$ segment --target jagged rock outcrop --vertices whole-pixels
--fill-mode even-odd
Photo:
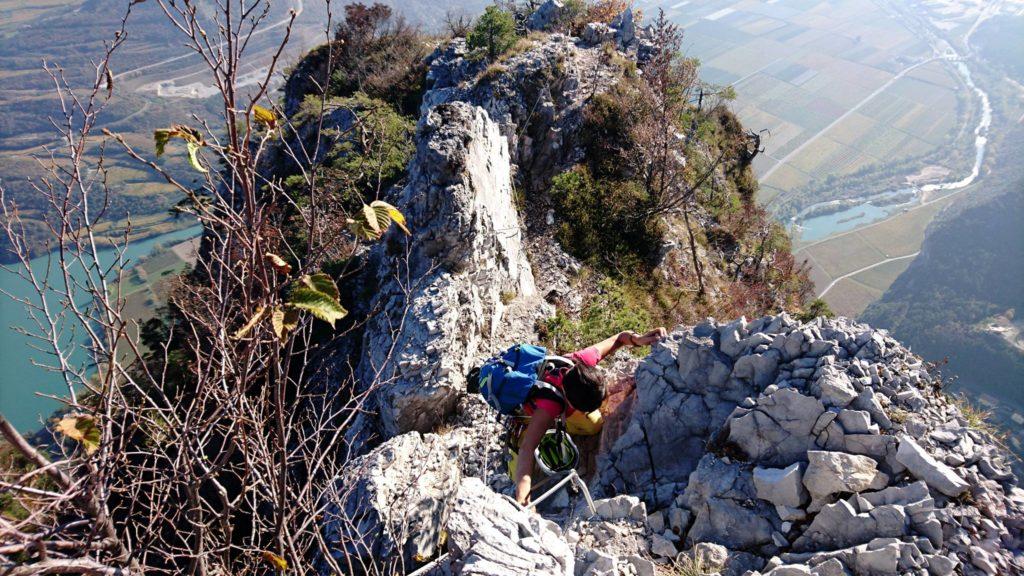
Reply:
[[[984,433],[969,428],[963,414],[936,389],[936,382],[917,357],[882,332],[842,319],[800,324],[785,314],[747,322],[744,318],[723,325],[710,321],[672,334],[637,368],[637,398],[629,428],[601,460],[597,486],[607,494],[637,494],[656,510],[684,510],[693,523],[685,529],[683,543],[715,542],[735,552],[749,552],[769,561],[764,574],[946,574],[956,565],[965,574],[1007,574],[1022,571],[1024,493],[1008,470],[1002,450]]]
[[[396,203],[404,208],[413,228],[407,251],[397,234],[380,250],[388,251],[386,264],[378,266],[380,277],[373,307],[381,310],[366,327],[363,339],[363,356],[357,371],[362,381],[376,383],[375,400],[382,430],[388,437],[412,430],[428,432],[453,413],[458,393],[465,388],[464,376],[479,358],[491,353],[501,345],[530,338],[537,313],[545,314],[524,252],[517,211],[513,205],[508,146],[485,110],[462,102],[435,106],[421,121],[417,131],[417,152],[410,168],[409,181]]]
[[[582,122],[581,108],[593,95],[606,91],[622,77],[622,71],[606,57],[600,46],[589,45],[573,37],[555,33],[549,35],[530,49],[492,64],[468,57],[469,52],[463,39],[456,39],[437,49],[431,57],[427,80],[429,87],[421,106],[421,114],[444,102],[468,102],[484,108],[508,141],[511,161],[520,185],[528,189],[538,189],[561,169],[583,159],[583,149],[577,136]]]
[[[449,441],[439,435],[411,433],[399,436],[381,445],[372,452],[349,463],[343,476],[338,479],[334,490],[323,496],[327,503],[322,522],[324,537],[336,550],[335,556],[345,567],[350,562],[365,564],[384,561],[382,568],[397,570],[413,566],[415,559],[434,556],[444,541],[443,530],[454,504],[461,477],[460,469]]]
[[[438,574],[556,574],[653,573],[655,561],[672,560],[678,553],[711,555],[722,574],[808,575],[983,574],[1013,574],[1022,571],[1024,494],[1006,467],[1003,454],[986,435],[967,426],[966,418],[934,387],[935,381],[916,357],[886,335],[843,319],[799,323],[784,315],[677,329],[640,364],[629,429],[603,454],[593,488],[612,497],[597,501],[596,516],[577,505],[557,513],[564,530],[520,508],[476,479],[463,479],[454,498],[451,484],[427,497],[430,510],[452,510],[445,525],[451,557]],[[843,407],[823,400],[838,381],[853,388],[856,397]],[[752,356],[773,357],[775,365],[747,371],[740,359]],[[473,439],[459,429],[447,435],[451,454]],[[757,384],[765,369],[772,377]],[[430,517],[434,531],[440,516]],[[396,458],[399,468],[411,464]]]
[[[452,572],[464,575],[570,576],[574,573],[575,561],[573,551],[563,537],[558,525],[520,507],[507,497],[498,495],[476,478],[467,478],[459,487],[453,512],[447,527],[451,557],[450,564]]]

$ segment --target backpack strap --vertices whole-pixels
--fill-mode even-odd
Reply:
[[[534,388],[539,388],[547,390],[557,395],[557,396],[564,406],[566,402],[564,394],[562,390],[552,384],[542,380],[536,380],[534,384]]]

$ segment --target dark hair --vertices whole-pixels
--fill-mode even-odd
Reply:
[[[599,369],[577,361],[574,366],[566,373],[562,381],[563,389],[566,399],[572,407],[578,410],[589,413],[599,408],[606,396],[606,387]]]

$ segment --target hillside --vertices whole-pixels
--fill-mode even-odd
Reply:
[[[1014,413],[1024,413],[1024,353],[1015,337],[1019,324],[1014,315],[1024,304],[1020,288],[1024,285],[1024,244],[1019,225],[1024,217],[1024,172],[1016,158],[1004,158],[992,171],[985,190],[976,197],[955,205],[929,228],[920,254],[879,301],[869,307],[860,318],[876,326],[888,329],[926,359],[935,362],[949,359],[942,371],[956,378],[954,389],[965,392],[972,399],[981,398],[986,408],[994,411],[1011,436],[1015,450],[1022,451],[1021,424],[1010,419]],[[1007,148],[1017,150],[1024,140],[1019,127],[1009,139]]]

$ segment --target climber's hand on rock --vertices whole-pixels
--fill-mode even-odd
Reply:
[[[667,330],[663,327],[658,327],[641,335],[633,334],[632,341],[633,345],[638,346],[650,345],[667,337]]]

